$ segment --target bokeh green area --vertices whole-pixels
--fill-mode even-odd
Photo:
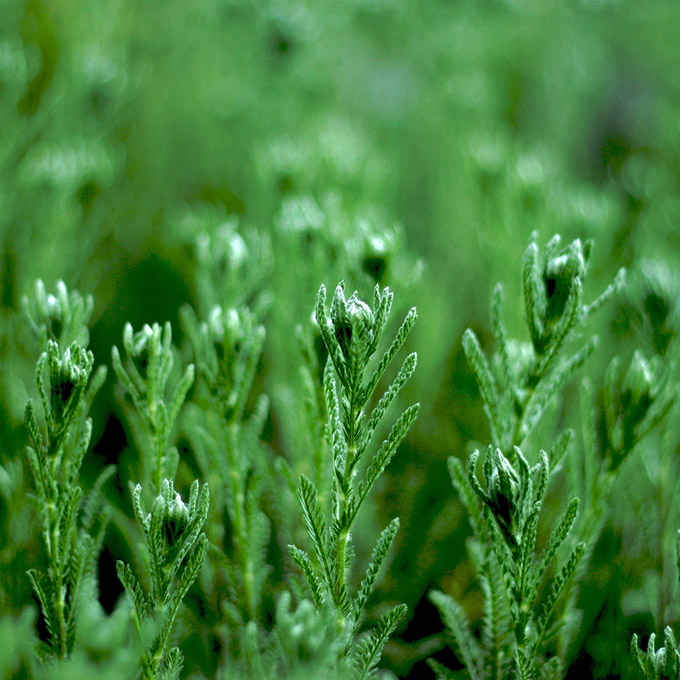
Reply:
[[[622,265],[629,269],[626,289],[583,330],[601,338],[585,369],[596,386],[613,354],[628,362],[635,348],[670,358],[678,351],[680,237],[680,5],[673,0],[642,3],[623,0],[316,0],[0,0],[0,363],[0,463],[17,474],[0,477],[0,614],[18,616],[33,600],[24,570],[40,562],[42,549],[32,506],[22,418],[38,350],[19,313],[21,299],[40,277],[52,291],[58,278],[95,298],[91,346],[97,363],[110,364],[111,345],[120,344],[123,325],[171,321],[178,346],[183,342],[177,311],[184,303],[201,306],[201,256],[195,239],[234,227],[246,249],[262,249],[260,287],[270,293],[265,351],[255,387],[273,397],[266,438],[274,453],[286,456],[292,384],[300,361],[292,337],[296,324],[309,321],[320,282],[332,288],[341,278],[367,296],[371,279],[393,288],[400,313],[416,304],[420,317],[408,346],[418,352],[418,368],[403,400],[421,401],[420,418],[388,470],[364,521],[365,551],[391,516],[402,518],[395,554],[374,604],[406,602],[410,614],[386,652],[383,664],[401,678],[432,677],[423,659],[439,647],[440,620],[426,593],[434,587],[454,593],[473,619],[481,603],[464,545],[470,529],[447,476],[446,458],[486,444],[489,436],[478,393],[460,346],[462,331],[471,326],[487,346],[491,341],[487,301],[497,280],[505,284],[508,331],[526,340],[520,291],[521,258],[531,233],[595,240],[585,299],[594,298]],[[675,482],[679,439],[676,417],[629,460],[616,485],[610,515],[582,587],[583,622],[569,677],[631,677],[627,651],[632,631],[646,634],[680,622],[672,534],[680,524]],[[110,374],[94,409],[94,451],[84,463],[85,487],[106,462],[122,462],[110,499],[129,513],[127,481],[134,476],[134,455]],[[99,564],[103,603],[110,611],[121,591],[112,568],[122,540],[113,528]],[[238,247],[227,264],[235,267],[223,304],[247,302]],[[561,423],[579,428],[577,378],[554,415]],[[215,673],[190,640],[183,648],[190,672]]]

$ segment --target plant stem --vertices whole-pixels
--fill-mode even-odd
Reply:
[[[233,512],[232,521],[234,525],[236,557],[241,570],[243,586],[244,608],[249,620],[255,620],[256,616],[253,599],[254,567],[252,558],[249,554],[246,521],[244,512],[245,502],[245,496],[241,471],[236,455],[238,444],[237,423],[224,423],[227,463],[229,467],[229,474],[230,490],[233,502]]]
[[[353,385],[350,397],[347,455],[345,463],[344,478],[346,488],[351,488],[351,481],[352,471],[357,450],[355,439],[356,435],[355,428],[356,416],[356,402],[357,386]],[[349,539],[351,526],[344,526],[338,536],[336,545],[338,589],[338,595],[345,590],[346,566],[346,547]],[[346,513],[347,507],[347,499],[344,494],[338,493],[338,519],[341,520]],[[344,616],[340,620],[344,627]]]

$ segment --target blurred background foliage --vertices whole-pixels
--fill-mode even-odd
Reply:
[[[627,289],[591,323],[602,341],[586,368],[596,386],[614,353],[627,363],[637,347],[648,356],[677,354],[680,244],[680,6],[673,0],[640,3],[624,0],[338,0],[330,4],[305,0],[0,0],[0,355],[4,374],[0,389],[0,611],[28,630],[33,618],[23,611],[32,598],[24,569],[40,560],[39,536],[32,518],[22,418],[38,350],[17,310],[39,276],[52,291],[57,278],[95,297],[91,344],[97,363],[110,364],[110,346],[120,342],[123,325],[170,321],[181,344],[178,310],[187,301],[200,310],[209,271],[222,271],[222,304],[253,303],[253,289],[268,290],[267,338],[256,390],[273,398],[265,439],[275,453],[290,456],[291,388],[300,362],[291,331],[311,316],[316,289],[343,279],[366,295],[373,280],[393,288],[401,312],[416,304],[421,316],[408,345],[419,352],[418,368],[404,398],[423,402],[419,421],[393,462],[365,522],[383,525],[395,514],[402,518],[396,553],[376,601],[408,603],[408,622],[387,649],[384,664],[401,677],[430,677],[422,659],[437,649],[441,622],[425,595],[433,587],[449,590],[473,613],[480,602],[464,550],[469,528],[446,474],[447,455],[465,456],[471,444],[489,439],[476,386],[463,358],[460,339],[466,326],[490,343],[488,299],[496,281],[505,283],[508,331],[521,336],[520,261],[531,232],[595,239],[586,299],[599,293],[621,265],[629,269]],[[574,650],[572,677],[628,676],[627,649],[632,630],[643,634],[680,621],[669,529],[678,527],[676,490],[678,437],[677,417],[626,466],[582,593],[584,613],[580,649]],[[134,453],[110,376],[94,406],[94,453],[85,460],[84,476],[91,481],[108,461],[122,464],[110,499],[130,515],[126,481],[134,476]],[[110,612],[121,592],[112,566],[125,540],[113,526],[99,564],[103,607]],[[556,418],[577,425],[577,380]]]

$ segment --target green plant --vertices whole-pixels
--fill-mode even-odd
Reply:
[[[429,680],[428,655],[465,675],[427,593],[434,588],[451,595],[464,611],[472,636],[484,650],[484,564],[503,575],[487,533],[469,540],[471,518],[442,463],[453,452],[475,513],[492,514],[495,543],[519,575],[518,547],[535,517],[518,502],[511,513],[495,491],[500,478],[529,504],[538,498],[542,449],[548,457],[548,484],[541,503],[531,570],[538,569],[549,538],[575,496],[580,502],[570,531],[547,568],[527,618],[530,634],[550,593],[550,584],[579,541],[587,546],[547,625],[566,620],[541,646],[536,664],[559,656],[567,678],[634,677],[631,634],[656,631],[655,658],[666,626],[679,633],[680,585],[674,577],[672,541],[680,523],[678,383],[680,170],[677,81],[679,2],[612,2],[406,2],[402,0],[349,0],[337,3],[241,0],[78,2],[0,0],[0,670],[16,680],[133,679],[158,630],[150,615],[136,632],[130,618],[131,601],[114,573],[118,558],[128,564],[146,594],[152,593],[147,550],[131,506],[131,487],[140,481],[146,514],[167,478],[187,501],[193,480],[210,487],[204,564],[180,607],[167,645],[183,650],[182,678],[352,678],[348,652],[398,602],[409,607],[378,663],[384,680]],[[401,523],[361,615],[360,628],[339,630],[334,603],[319,608],[287,545],[306,550],[315,569],[320,566],[298,500],[301,474],[314,483],[329,533],[332,529],[333,452],[325,437],[328,415],[323,379],[328,353],[309,304],[322,283],[343,280],[368,303],[376,282],[420,311],[408,341],[418,352],[418,368],[392,404],[355,469],[354,492],[395,420],[410,402],[423,402],[417,420],[352,524],[347,593],[355,597],[380,532],[398,515]],[[49,423],[34,382],[35,364],[52,340],[62,362],[73,342],[94,355],[86,395],[117,344],[120,363],[138,395],[116,377],[83,402],[56,457],[44,460],[58,487],[44,498],[26,453],[25,401],[33,399],[35,423],[46,443]],[[68,568],[63,580],[74,633],[65,659],[48,650],[47,617],[26,573],[31,568],[51,579],[43,509],[67,501],[75,487],[83,491],[66,545],[77,546],[93,517],[91,563],[72,592]],[[133,342],[146,321],[164,347],[168,320],[172,364],[163,388],[148,372],[149,351],[130,355],[120,340],[129,321]],[[533,331],[525,332],[522,277],[512,275],[533,229],[540,230],[526,267],[534,295]],[[488,364],[489,424],[467,358],[479,349]],[[581,314],[614,277],[618,263],[627,266],[626,286],[596,313]],[[487,318],[487,282],[504,281],[494,298],[510,371],[503,371],[503,348]],[[552,360],[576,298],[572,279],[582,282],[581,310]],[[73,450],[91,417],[92,431],[80,465]],[[374,407],[400,366],[386,371],[367,407]],[[476,494],[464,462],[478,448],[476,478],[483,495]],[[505,658],[519,645],[509,606]],[[193,308],[199,343],[178,309]],[[184,395],[180,389],[190,363],[196,376]],[[395,331],[408,308],[391,310]],[[533,470],[527,482],[515,446]],[[565,238],[545,251],[554,229]],[[43,385],[50,398],[49,366],[44,366]],[[343,390],[334,368],[341,413]]]
[[[547,655],[548,644],[563,621],[571,615],[560,608],[560,598],[573,575],[585,549],[584,542],[572,543],[567,556],[546,583],[547,596],[539,600],[540,589],[559,550],[568,538],[578,511],[578,498],[572,499],[561,517],[555,523],[549,538],[542,550],[537,549],[538,525],[550,478],[549,455],[542,450],[537,465],[531,466],[518,447],[509,461],[498,449],[489,448],[483,466],[485,488],[478,482],[476,468],[479,452],[472,454],[468,462],[467,478],[461,477],[460,467],[451,459],[450,467],[454,485],[459,492],[480,542],[474,546],[475,563],[484,595],[484,625],[481,644],[471,634],[464,610],[453,598],[439,591],[430,594],[455,641],[470,678],[535,678],[537,673],[546,678],[561,678],[564,672],[564,658]],[[433,661],[433,669],[446,678],[445,669]],[[481,508],[474,494],[482,501]]]
[[[224,309],[216,305],[205,322],[200,323],[192,309],[185,307],[182,311],[182,320],[191,342],[203,390],[202,396],[195,396],[184,425],[192,444],[202,476],[210,481],[213,492],[210,515],[209,536],[216,549],[210,555],[211,576],[205,579],[205,588],[219,624],[226,647],[231,639],[237,639],[236,647],[243,650],[243,627],[250,621],[260,623],[264,582],[270,570],[266,560],[266,550],[270,535],[270,522],[263,510],[264,487],[269,473],[268,457],[259,442],[270,404],[264,394],[258,398],[249,417],[245,417],[246,405],[263,347],[266,332],[248,307]]]
[[[388,408],[416,368],[416,354],[411,354],[405,359],[394,380],[371,409],[369,403],[385,370],[404,343],[417,318],[415,308],[408,313],[390,345],[371,369],[368,364],[377,350],[392,306],[393,293],[376,285],[371,307],[355,293],[346,300],[342,282],[335,290],[329,313],[326,308],[326,289],[322,285],[317,296],[315,316],[328,356],[324,376],[324,390],[327,413],[326,437],[332,460],[330,475],[322,489],[304,475],[300,477],[299,498],[316,561],[312,562],[309,554],[296,546],[290,546],[291,555],[304,574],[317,609],[331,608],[339,632],[349,629],[357,634],[361,625],[363,611],[398,530],[398,519],[394,520],[381,532],[358,590],[352,596],[349,584],[353,555],[351,535],[359,510],[416,418],[419,404],[408,407],[394,423],[388,436],[371,456],[359,481],[360,465]],[[382,616],[375,630],[360,639],[349,638],[346,652],[358,678],[372,678],[386,643],[406,610],[404,605],[397,605]]]
[[[209,494],[206,484],[200,490],[198,480],[192,484],[188,505],[184,502],[171,481],[164,479],[149,513],[145,512],[141,501],[142,489],[138,484],[132,494],[134,511],[138,526],[142,531],[147,553],[149,589],[145,591],[130,567],[121,561],[116,564],[118,576],[133,604],[132,618],[136,630],[141,635],[143,625],[150,619],[158,630],[142,660],[143,678],[150,680],[178,678],[183,664],[183,656],[178,647],[169,647],[172,632],[182,601],[199,574],[207,549],[207,537],[201,531],[208,514]]]
[[[494,291],[491,308],[496,350],[490,364],[472,330],[465,331],[463,342],[466,356],[480,388],[493,442],[489,447],[483,465],[483,487],[477,477],[478,450],[469,457],[466,473],[459,458],[448,459],[453,484],[469,515],[475,537],[471,548],[484,599],[484,623],[481,643],[471,634],[464,609],[449,595],[436,591],[431,595],[453,637],[469,677],[561,678],[564,674],[570,636],[578,618],[571,583],[588,544],[592,545],[596,536],[589,529],[584,533],[588,543],[569,537],[577,516],[578,498],[572,498],[560,517],[552,520],[552,531],[542,550],[537,549],[538,528],[550,479],[572,444],[573,432],[569,429],[556,436],[549,452],[541,451],[536,463],[531,464],[521,451],[568,379],[593,351],[596,341],[593,337],[573,352],[567,342],[576,335],[578,327],[621,286],[623,273],[589,306],[582,302],[582,282],[592,247],[577,240],[560,250],[560,237],[556,236],[540,251],[534,234],[523,259],[523,286],[527,325],[531,342],[517,352],[517,343],[509,342],[502,319],[502,288],[499,284]],[[554,573],[550,566],[564,543],[567,551]],[[448,671],[435,661],[430,662],[441,677],[447,677]]]
[[[557,234],[540,250],[537,243],[537,234],[533,234],[523,259],[522,282],[530,344],[509,340],[502,317],[503,287],[499,283],[494,290],[491,305],[492,325],[496,347],[491,364],[483,351],[475,334],[470,328],[464,332],[463,345],[468,362],[475,375],[483,400],[493,444],[507,454],[516,446],[523,446],[565,383],[585,361],[595,348],[597,338],[593,337],[572,352],[568,345],[593,312],[597,311],[622,285],[625,271],[620,270],[614,282],[590,304],[583,303],[583,284],[592,247],[592,242],[583,243],[578,239],[560,250],[561,238]]]
[[[48,637],[41,647],[42,655],[64,658],[70,654],[75,642],[77,609],[81,592],[98,555],[107,521],[106,513],[100,514],[99,495],[101,486],[114,470],[105,468],[83,507],[83,492],[79,484],[79,472],[83,458],[90,444],[92,422],[87,416],[94,396],[105,379],[106,371],[102,367],[91,377],[94,357],[86,348],[88,337],[86,325],[92,306],[91,300],[86,301],[76,292],[69,294],[63,282],[59,282],[57,296],[46,296],[43,284],[39,280],[33,302],[34,316],[29,316],[32,328],[44,347],[36,366],[35,379],[44,415],[44,427],[39,426],[33,401],[29,399],[26,405],[25,421],[29,436],[28,458],[34,481],[46,555],[46,569],[31,568],[28,575],[39,602]],[[63,341],[74,338],[66,349],[61,349],[56,339]],[[26,311],[32,304],[25,301]]]
[[[123,335],[123,345],[127,354],[127,366],[123,365],[118,348],[114,346],[112,350],[112,359],[114,370],[132,401],[134,409],[128,409],[128,419],[133,428],[141,450],[142,482],[145,486],[150,485],[154,493],[159,493],[164,479],[174,480],[179,462],[177,449],[171,444],[175,424],[188,391],[194,381],[194,366],[190,363],[170,389],[168,385],[174,362],[171,325],[167,322],[162,329],[159,324],[146,325],[135,334],[129,322],[125,327]]]

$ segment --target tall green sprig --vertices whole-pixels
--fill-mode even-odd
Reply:
[[[191,308],[182,309],[182,320],[192,344],[200,378],[207,395],[207,406],[192,406],[188,427],[198,462],[204,477],[210,481],[213,491],[211,540],[226,552],[227,560],[221,551],[215,553],[217,570],[225,573],[213,584],[219,607],[228,607],[225,613],[232,623],[242,626],[249,621],[258,621],[263,583],[269,570],[264,557],[269,536],[269,521],[261,509],[262,483],[262,467],[266,460],[260,441],[260,437],[268,412],[268,399],[263,394],[258,398],[249,417],[245,417],[246,404],[264,344],[265,332],[248,307],[225,309],[216,305],[205,322],[199,322]],[[229,603],[217,586],[225,582],[230,594]],[[225,530],[232,542],[224,546]],[[229,520],[229,527],[224,524],[225,509]]]
[[[450,596],[437,592],[431,595],[454,639],[470,677],[505,677],[506,672],[519,678],[533,678],[539,671],[546,677],[562,677],[569,642],[558,645],[558,653],[548,661],[546,643],[556,633],[550,626],[558,606],[569,630],[576,617],[573,576],[586,550],[585,541],[566,540],[577,519],[578,498],[571,499],[561,517],[555,519],[552,532],[542,552],[537,551],[538,525],[551,471],[556,469],[572,443],[573,433],[570,429],[556,436],[549,452],[542,452],[536,465],[530,465],[520,450],[564,385],[595,348],[596,338],[592,337],[573,349],[568,348],[583,324],[623,283],[623,269],[595,302],[584,304],[582,288],[592,245],[576,240],[562,249],[559,235],[554,237],[540,250],[534,234],[524,255],[522,277],[529,342],[522,344],[509,340],[502,318],[502,288],[500,283],[493,292],[491,311],[496,350],[489,361],[472,329],[465,330],[462,347],[479,386],[490,428],[492,444],[483,463],[483,486],[475,473],[478,451],[469,458],[467,473],[457,458],[448,460],[453,483],[470,517],[476,539],[473,545],[475,564],[484,595],[484,625],[481,643],[471,635],[465,612]],[[568,552],[548,584],[542,584],[562,543]],[[592,547],[597,534],[587,531],[583,534]],[[435,664],[442,676],[446,672]]]
[[[47,570],[30,569],[28,575],[39,602],[47,631],[47,637],[42,652],[61,658],[69,656],[75,641],[78,598],[86,576],[91,571],[100,548],[106,519],[90,512],[79,521],[83,493],[79,483],[79,473],[83,457],[89,447],[92,429],[92,422],[86,415],[91,399],[105,377],[105,371],[97,372],[95,380],[90,379],[94,359],[91,352],[75,343],[62,352],[54,341],[48,339],[46,351],[41,354],[36,370],[36,383],[46,421],[43,428],[38,424],[33,401],[29,399],[26,406],[25,419],[31,444],[28,448],[28,457],[34,480],[47,558]]]
[[[34,480],[47,561],[47,569],[29,569],[28,575],[38,600],[47,632],[47,638],[41,648],[42,655],[63,658],[70,654],[75,643],[78,603],[86,579],[93,571],[108,519],[108,512],[101,507],[100,488],[114,468],[104,469],[84,503],[79,477],[82,460],[90,444],[93,423],[87,416],[95,395],[105,379],[106,369],[100,366],[92,376],[94,357],[87,347],[89,339],[88,324],[93,308],[92,297],[85,298],[76,290],[70,291],[62,281],[58,281],[56,294],[47,294],[43,282],[38,280],[32,297],[25,297],[23,303],[26,319],[41,345],[42,352],[36,365],[35,378],[44,417],[44,426],[39,425],[33,400],[29,399],[25,411],[25,422],[29,436],[28,459]],[[68,343],[65,349],[59,343]]]
[[[578,455],[568,468],[572,484],[582,501],[578,532],[588,548],[569,593],[570,606],[575,605],[578,593],[575,586],[589,562],[597,540],[610,514],[611,496],[624,462],[630,459],[634,453],[643,457],[650,455],[657,461],[660,469],[656,502],[641,518],[651,536],[656,532],[651,528],[656,526],[660,542],[668,521],[668,514],[673,506],[673,487],[659,457],[673,453],[654,446],[649,452],[640,444],[648,440],[653,430],[664,421],[678,399],[678,386],[672,379],[674,365],[664,357],[656,356],[648,359],[637,349],[628,365],[623,371],[619,357],[612,358],[605,373],[602,387],[596,393],[590,380],[586,377],[582,380],[580,406],[582,446],[577,448]],[[566,631],[563,644],[578,650],[578,640],[587,636],[587,627],[583,624]],[[631,489],[625,489],[626,497],[632,502]]]
[[[370,363],[377,350],[391,309],[393,293],[376,285],[371,306],[361,300],[355,291],[347,300],[342,282],[335,290],[329,313],[326,307],[326,289],[322,284],[317,295],[315,315],[329,357],[324,374],[324,389],[328,418],[326,434],[332,458],[332,481],[329,505],[322,506],[316,484],[303,475],[300,480],[299,497],[315,558],[294,545],[290,547],[291,555],[306,576],[317,609],[330,606],[334,612],[339,630],[350,628],[356,633],[360,627],[364,608],[397,532],[399,522],[396,518],[382,531],[358,589],[352,596],[349,584],[353,555],[351,531],[360,508],[415,420],[420,405],[411,405],[397,418],[385,440],[369,454],[373,438],[390,405],[416,368],[416,353],[407,356],[394,379],[373,407],[369,405],[381,377],[405,341],[417,318],[415,307],[410,310],[389,347],[371,368]],[[348,654],[359,678],[371,677],[380,659],[383,648],[405,611],[405,605],[398,605],[383,615],[375,630],[363,638],[353,639]]]
[[[500,283],[494,289],[491,306],[492,322],[496,349],[491,361],[485,354],[475,333],[470,329],[465,330],[463,341],[465,354],[479,386],[491,433],[491,442],[508,456],[515,446],[523,446],[545,412],[546,408],[568,380],[592,352],[596,344],[596,337],[592,337],[575,349],[568,349],[569,342],[592,313],[601,307],[623,284],[624,270],[620,270],[616,278],[597,299],[587,305],[583,300],[583,284],[592,247],[592,242],[581,243],[578,239],[560,249],[561,239],[557,234],[540,250],[535,233],[524,255],[522,277],[527,326],[531,343],[521,343],[509,340],[502,318],[503,289]]]
[[[143,588],[130,566],[119,560],[116,565],[118,576],[132,603],[132,618],[136,631],[141,635],[144,624],[151,622],[158,631],[144,656],[141,666],[143,680],[155,680],[178,677],[183,663],[183,657],[179,649],[171,646],[171,636],[182,601],[199,574],[207,549],[207,539],[202,530],[209,509],[209,493],[207,484],[200,488],[197,480],[192,484],[187,505],[168,479],[162,481],[160,492],[153,502],[150,513],[145,512],[142,501],[142,487],[138,484],[132,493],[133,507],[137,523],[142,532],[148,556],[148,589]]]
[[[164,479],[175,479],[179,458],[177,450],[172,443],[175,423],[194,378],[194,364],[188,364],[173,385],[168,385],[174,362],[171,327],[168,321],[162,329],[158,324],[146,325],[136,334],[129,323],[125,325],[123,336],[123,346],[128,357],[124,367],[118,348],[114,346],[112,350],[113,367],[120,381],[132,400],[135,409],[130,411],[128,420],[133,427],[142,447],[142,481],[145,486],[150,484],[154,493],[159,493]]]

